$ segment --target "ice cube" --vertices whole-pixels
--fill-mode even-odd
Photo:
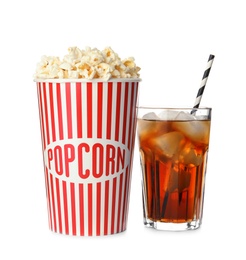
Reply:
[[[142,119],[149,120],[159,120],[160,118],[153,112],[152,112],[145,114],[142,118]]]
[[[160,118],[153,112],[151,112],[144,115],[143,115],[142,119],[138,119],[138,133],[140,142],[148,140],[150,136],[155,136],[156,134],[160,135],[161,134],[160,129],[161,129],[161,125],[158,123],[160,120]]]
[[[197,153],[192,144],[189,144],[185,146],[180,153],[179,158],[179,162],[184,163],[184,164],[189,166],[190,167],[199,166],[202,162],[202,155]]]
[[[168,110],[165,110],[161,111],[158,115],[158,117],[162,120],[174,120],[179,113],[179,111]]]
[[[186,113],[182,111],[180,112],[176,115],[175,120],[187,121],[191,120],[195,120],[195,117],[192,115],[188,113]]]
[[[210,123],[211,122],[206,121],[202,121],[195,120],[191,121],[180,121],[174,122],[172,123],[172,127],[176,130],[181,132],[182,133],[192,141],[201,143],[208,144],[209,137]]]
[[[152,146],[153,144],[153,149],[157,149],[156,150],[159,154],[161,156],[163,155],[169,158],[173,157],[182,147],[183,146],[184,136],[180,132],[174,131],[162,135],[152,139],[151,140],[150,142]]]
[[[158,130],[159,126],[158,128],[157,120],[154,120],[152,119],[157,117],[156,114],[152,113],[151,113],[144,115],[144,119],[138,119],[137,129],[138,133],[139,140],[140,142],[144,142],[144,141],[148,140],[151,135],[154,136]]]

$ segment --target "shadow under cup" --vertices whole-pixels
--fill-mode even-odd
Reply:
[[[143,205],[144,225],[160,230],[171,230],[175,231],[190,230],[199,228],[202,222],[205,181],[206,170],[209,142],[211,115],[211,108],[198,108],[194,110],[193,108],[162,108],[138,107],[138,119],[137,130],[139,145],[140,157],[142,172],[142,187]]]

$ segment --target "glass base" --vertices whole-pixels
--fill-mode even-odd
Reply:
[[[194,230],[198,229],[201,225],[201,221],[199,220],[182,223],[178,223],[162,222],[155,222],[151,220],[147,219],[144,219],[144,224],[146,227],[150,227],[156,229],[156,230],[169,231],[181,231]]]

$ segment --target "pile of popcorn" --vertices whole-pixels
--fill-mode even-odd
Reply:
[[[49,56],[43,56],[37,66],[36,72],[34,76],[35,79],[58,79],[56,78],[65,79],[92,79],[101,78],[107,80],[111,78],[139,78],[139,74],[140,68],[136,66],[135,62],[133,57],[121,60],[117,53],[115,53],[109,46],[102,51],[97,50],[99,49],[87,47],[84,51],[76,47],[69,47],[68,50],[68,54],[64,56],[63,60],[60,60],[59,57]]]

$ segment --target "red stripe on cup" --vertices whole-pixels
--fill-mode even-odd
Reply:
[[[111,217],[111,234],[115,233],[114,232],[115,218],[115,214],[116,198],[116,188],[117,180],[115,177],[113,180],[112,196],[112,202]]]
[[[101,82],[99,82],[97,87],[98,89],[97,95],[98,99],[97,114],[98,118],[97,123],[97,138],[102,138],[102,120],[103,104],[103,83]]]
[[[72,130],[72,118],[73,120],[72,116],[71,103],[71,85],[70,83],[66,83],[66,103],[67,119],[67,125],[68,139],[71,139],[73,137]]]
[[[57,203],[58,217],[58,222],[59,232],[61,233],[63,232],[62,227],[62,218],[61,207],[60,192],[60,186],[59,179],[57,178],[55,178],[56,186]]]
[[[79,186],[79,204],[80,220],[80,235],[83,236],[84,236],[84,210],[85,212],[84,207],[85,209],[84,202],[84,189],[83,186],[85,185],[80,183]]]
[[[109,82],[108,84],[107,99],[108,103],[107,101],[107,117],[106,124],[107,124],[106,128],[107,133],[106,137],[107,139],[111,139],[111,125],[112,109],[112,82]]]
[[[120,176],[119,193],[118,208],[118,212],[117,227],[116,231],[117,233],[120,232],[121,222],[120,224],[121,218],[121,212],[122,208],[121,210],[122,202],[122,194],[123,178],[123,174],[122,172]]]
[[[134,87],[135,86],[131,85],[131,96],[130,111],[129,116],[130,118],[129,123],[130,121],[129,128],[128,143],[128,149],[130,149],[131,141],[131,136],[133,124],[132,121],[132,117],[131,113],[134,111],[132,111],[133,107],[132,109],[134,102]]]
[[[92,125],[93,120],[92,115],[93,111],[92,98],[92,83],[90,82],[88,83],[87,84],[87,138],[92,138],[92,131],[93,123]]]
[[[72,223],[72,234],[75,235],[76,235],[76,212],[75,199],[76,201],[75,196],[75,187],[74,189],[75,184],[74,183],[70,183],[71,200],[71,207]]]
[[[82,124],[82,99],[81,84],[82,83],[78,82],[76,84],[76,99],[77,107],[76,105],[77,109],[77,136],[78,138],[82,138],[83,137]]]
[[[125,144],[126,134],[127,117],[127,110],[128,106],[127,108],[128,102],[128,82],[125,83],[125,88],[124,103],[123,118],[123,123],[122,138],[122,143]]]
[[[57,103],[57,113],[58,121],[59,135],[59,139],[62,140],[64,139],[63,126],[63,118],[62,113],[61,96],[60,83],[57,83],[56,86]]]
[[[91,236],[92,236],[93,229],[92,231],[93,224],[92,219],[93,213],[92,215],[93,211],[93,207],[92,202],[93,200],[92,185],[90,182],[88,185],[88,197],[87,195],[88,199],[88,235]]]
[[[96,186],[97,190],[96,205],[96,235],[99,236],[100,236],[101,222],[101,183],[97,183]]]
[[[37,87],[38,102],[39,108],[40,124],[41,135],[42,143],[43,151],[46,147],[45,138],[44,121],[44,117],[43,106],[42,98],[41,83],[37,83],[38,89]]]
[[[128,196],[128,191],[129,193],[128,186],[128,182],[129,178],[128,167],[127,168],[125,174],[124,188],[124,192],[123,195],[124,193],[123,199],[124,197],[123,204],[123,212],[122,216],[123,216],[121,225],[121,230],[125,230],[126,228],[126,218],[127,212]]]
[[[45,126],[45,136],[47,146],[49,144],[50,144],[49,128],[48,115],[47,101],[46,92],[46,85],[44,82],[42,87],[43,89],[43,100],[44,114],[45,120],[44,118]]]
[[[57,232],[56,217],[56,213],[55,206],[56,208],[55,200],[54,189],[53,176],[51,173],[49,176],[50,181],[51,193],[52,209],[52,214],[53,224],[53,228],[55,232]]]
[[[69,228],[68,213],[68,206],[67,195],[67,191],[66,182],[64,181],[62,181],[63,194],[64,210],[64,218],[65,230],[65,234],[67,234],[68,236],[69,232]]]
[[[47,204],[48,212],[48,216],[49,226],[51,230],[53,230],[52,219],[51,221],[52,216],[51,212],[51,208],[50,193],[49,184],[49,180],[48,176],[49,176],[48,170],[46,167],[45,174],[45,178],[46,192]]]
[[[53,90],[52,83],[49,83],[49,95],[50,111],[51,122],[52,134],[52,142],[55,142],[56,140],[55,124],[54,111],[53,93]]]
[[[108,233],[108,211],[109,207],[108,203],[109,199],[109,181],[107,181],[109,180],[105,181],[105,187],[104,202],[105,206],[104,204],[104,235],[107,235]]]
[[[119,129],[120,131],[119,127],[121,114],[120,108],[121,102],[121,82],[117,82],[116,97],[116,106],[115,123],[115,141],[119,141]]]

